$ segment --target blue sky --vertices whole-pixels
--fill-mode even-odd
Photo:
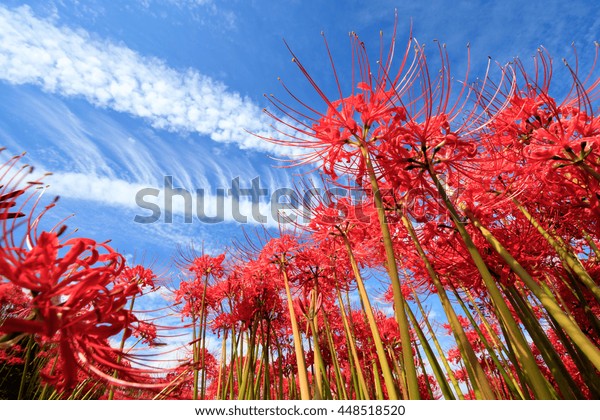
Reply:
[[[403,44],[412,21],[413,33],[419,42],[428,44],[434,56],[433,39],[446,43],[457,79],[465,73],[467,42],[471,48],[471,76],[482,76],[489,56],[502,64],[517,56],[527,62],[541,44],[555,58],[559,87],[563,57],[573,59],[571,43],[576,44],[583,67],[594,57],[594,42],[600,32],[600,4],[596,1],[383,1],[266,1],[234,0],[30,1],[3,0],[0,11],[0,141],[12,154],[28,151],[27,160],[40,171],[51,171],[49,195],[61,195],[60,205],[47,216],[48,226],[73,213],[68,225],[97,240],[111,239],[121,253],[167,268],[179,245],[202,244],[210,252],[222,251],[242,231],[227,211],[224,223],[185,222],[176,204],[174,223],[164,223],[164,217],[152,224],[135,223],[134,216],[149,214],[135,204],[135,193],[144,188],[162,188],[165,175],[173,176],[174,187],[205,190],[208,209],[215,205],[217,188],[230,188],[232,179],[239,177],[241,188],[248,188],[252,179],[260,175],[261,187],[271,190],[292,186],[297,173],[308,169],[280,169],[270,155],[278,156],[286,152],[247,133],[270,133],[272,121],[260,111],[268,104],[263,93],[283,95],[277,77],[302,94],[308,91],[283,42],[284,38],[325,89],[333,89],[331,73],[320,33],[324,31],[341,74],[349,70],[349,31],[356,31],[374,54],[379,50],[379,30],[390,36],[396,8],[398,12],[398,41]]]

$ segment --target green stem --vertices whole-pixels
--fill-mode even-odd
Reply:
[[[504,355],[505,353],[513,366],[518,366],[517,360],[514,355],[510,347],[505,345],[495,332],[486,316],[481,311],[477,303],[468,290],[464,287],[464,291],[472,307],[481,321],[492,342],[489,342],[473,316],[460,296],[457,290],[453,289],[456,298],[464,313],[467,317],[496,367],[512,394],[513,398],[520,399],[527,399],[530,395],[521,388],[526,388],[526,383],[520,369],[515,369],[519,380],[514,376],[509,366],[509,362]]]
[[[192,308],[192,349],[193,371],[193,400],[198,400],[198,385],[199,381],[198,358],[198,349],[197,351],[198,344],[197,340],[198,334],[196,328],[196,318],[194,310]]]
[[[526,327],[532,339],[549,369],[564,399],[579,399],[583,398],[574,381],[568,372],[541,326],[537,321],[535,314],[526,300],[514,285],[506,288],[514,308],[518,312]]]
[[[510,342],[514,347],[515,354],[522,365],[524,375],[528,378],[537,399],[554,399],[556,395],[542,374],[523,334],[512,315],[512,314],[492,276],[486,264],[469,234],[465,228],[461,219],[453,204],[448,197],[443,186],[430,165],[427,169],[430,176],[435,184],[439,194],[449,212],[455,226],[463,240],[472,259],[481,275],[498,317],[504,325]]]
[[[330,354],[333,365],[336,382],[337,397],[340,399],[348,399],[345,385],[343,379],[338,359],[338,355],[329,323],[328,317],[325,310],[323,313],[323,323],[325,328],[325,332],[327,337],[327,341]]]
[[[575,255],[567,249],[560,239],[555,238],[542,227],[532,215],[528,212],[526,208],[515,199],[513,201],[517,207],[523,214],[528,221],[533,225],[547,242],[552,246],[559,256],[562,261],[566,264],[569,270],[573,272],[590,291],[598,302],[600,304],[600,287],[585,269]]]
[[[442,363],[453,387],[454,391],[460,400],[464,400],[464,395],[461,390],[457,380],[440,344],[431,324],[428,319],[427,315],[421,303],[417,298],[416,291],[413,290],[413,296],[415,296],[415,300],[418,308],[420,312],[424,323],[431,336],[431,338],[436,348],[438,356]]]
[[[441,303],[451,327],[453,334],[462,357],[464,359],[467,372],[473,383],[474,392],[477,397],[485,399],[495,399],[495,395],[486,375],[479,363],[476,355],[468,339],[464,330],[440,280],[430,261],[421,245],[413,226],[410,220],[403,214],[401,219],[408,232],[419,255],[424,264],[429,275],[435,287]]]
[[[493,235],[489,230],[485,228],[477,218],[471,213],[467,211],[467,215],[492,247],[504,260],[532,292],[548,312],[564,330],[566,334],[570,337],[578,348],[585,354],[598,370],[600,370],[600,349],[589,340],[579,327],[560,307],[552,295],[547,294],[521,265],[510,253]]]
[[[263,364],[264,368],[263,393],[263,399],[267,400],[271,399],[270,393],[271,387],[271,380],[269,368],[270,368],[270,359],[269,361],[271,342],[271,329],[270,322],[268,319],[264,322],[266,323],[265,329],[263,332],[263,338],[264,342],[263,347]]]
[[[226,364],[227,336],[228,329],[223,329],[223,337],[221,345],[221,351],[219,368],[218,377],[216,396],[217,399],[223,399],[221,393],[222,395],[222,389],[224,389],[223,384],[223,379],[225,374]]]
[[[350,350],[352,356],[352,360],[355,367],[353,371],[357,378],[359,389],[358,389],[361,393],[363,398],[369,398],[368,390],[358,355],[350,325],[348,321],[341,293],[338,287],[336,286],[337,295],[345,333],[346,337],[346,341]]]
[[[311,301],[308,309],[307,320],[312,335],[314,352],[313,350],[314,359],[313,361],[315,380],[314,384],[315,388],[314,399],[325,399],[325,391],[324,382],[326,373],[325,371],[325,367],[320,348],[318,332],[317,311],[317,291],[315,287],[311,296]]]
[[[374,315],[366,289],[348,237],[342,231],[342,236],[356,280],[360,297],[365,307],[365,312],[371,332],[382,372],[388,393],[389,399],[398,400],[398,395],[391,370],[389,365]]]
[[[281,259],[282,272],[287,299],[287,301],[292,329],[298,372],[298,376],[300,388],[301,400],[310,400],[310,394],[309,383],[308,379],[301,334],[299,329],[293,304],[293,301],[291,291],[289,284],[287,272],[285,268],[285,258],[282,254]]]
[[[28,336],[27,342],[26,349],[25,361],[21,377],[18,395],[17,399],[20,400],[24,399],[25,395],[25,389],[27,381],[27,377],[32,357],[32,350],[34,346],[34,341],[32,336]]]
[[[600,251],[598,247],[591,236],[584,230],[583,231],[583,235],[590,247],[593,251],[595,255],[596,262],[600,262]]]
[[[399,327],[403,358],[402,369],[404,371],[407,384],[409,399],[420,399],[419,385],[418,380],[412,347],[409,321],[405,310],[406,302],[402,293],[392,239],[388,225],[380,189],[369,151],[365,145],[361,143],[360,148],[364,160],[371,185],[372,192],[381,230],[386,256],[386,268],[388,272],[392,286],[395,316]],[[367,129],[365,128],[365,139]]]

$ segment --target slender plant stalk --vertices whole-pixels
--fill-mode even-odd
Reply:
[[[414,299],[421,314],[421,316],[426,327],[436,348],[437,353],[439,358],[444,366],[447,375],[453,387],[454,391],[460,400],[464,400],[464,395],[461,390],[457,380],[440,344],[439,340],[434,331],[431,324],[428,319],[427,315],[419,299]],[[416,292],[413,288],[413,295],[416,298]]]
[[[576,256],[561,243],[560,239],[556,238],[545,230],[537,220],[528,212],[526,208],[515,199],[513,201],[517,207],[525,217],[538,231],[542,236],[554,249],[570,271],[572,271],[590,291],[598,302],[600,304],[600,287],[585,269]]]
[[[271,343],[271,327],[270,320],[267,320],[261,324],[264,325],[263,338],[265,340],[263,346],[263,365],[265,370],[263,384],[263,399],[270,399],[271,380],[270,371],[270,361],[269,359]]]
[[[590,247],[590,248],[594,253],[596,262],[600,262],[600,251],[598,247],[591,236],[590,236],[586,230],[582,230],[582,233],[587,242]]]
[[[480,365],[470,343],[442,284],[430,261],[422,247],[412,224],[406,215],[402,215],[401,219],[408,232],[419,255],[424,264],[429,275],[435,287],[449,322],[460,352],[465,362],[466,370],[472,380],[475,395],[484,399],[495,399],[495,395],[488,381],[488,379]]]
[[[454,288],[454,293],[458,302],[486,350],[506,384],[515,399],[528,399],[530,394],[522,390],[526,388],[526,382],[519,369],[515,369],[517,373],[518,379],[513,374],[510,365],[519,366],[511,347],[503,343],[490,324],[487,318],[481,311],[475,300],[468,290],[464,287],[464,291],[490,338],[492,342],[487,339],[474,317],[468,309],[465,303],[456,290]],[[510,361],[506,360],[505,353]]]
[[[197,349],[198,345],[198,335],[196,323],[197,318],[194,310],[192,308],[192,347],[193,373],[193,394],[192,398],[197,401],[198,397],[199,371],[198,364],[198,353]]]
[[[250,375],[250,371],[253,369],[252,364],[252,360],[251,353],[254,345],[253,340],[254,335],[253,330],[257,321],[253,320],[252,326],[248,332],[248,337],[247,346],[248,350],[244,359],[241,378],[239,382],[238,399],[242,400],[247,398],[247,389],[252,385],[249,379]],[[239,354],[243,354],[241,350]]]
[[[573,379],[569,374],[562,361],[544,332],[541,326],[537,321],[536,317],[525,299],[513,285],[506,288],[509,297],[510,296],[513,308],[520,313],[520,317],[523,321],[547,366],[550,370],[563,398],[570,399],[579,399],[583,397]]]
[[[542,374],[523,334],[516,322],[489,270],[468,232],[465,228],[459,215],[454,206],[448,197],[444,188],[431,166],[427,166],[428,172],[453,220],[454,225],[462,238],[472,259],[481,275],[496,312],[508,335],[509,340],[522,367],[524,374],[528,379],[537,398],[542,399],[554,399],[556,395]]]
[[[283,365],[283,361],[282,363],[283,356],[281,346],[278,338],[276,334],[274,338],[277,350],[278,358],[279,381],[278,399],[281,400],[284,398],[284,384]]]
[[[473,224],[479,229],[485,238],[492,247],[504,260],[509,266],[523,281],[541,303],[548,312],[564,330],[577,346],[590,360],[599,371],[600,369],[600,349],[590,341],[575,322],[568,316],[564,312],[559,306],[553,296],[547,294],[512,255],[493,235],[472,213],[467,212],[468,217],[472,220]]]
[[[410,307],[407,307],[407,312],[427,357],[431,368],[437,381],[443,396],[448,400],[454,400],[455,398],[450,388],[447,380],[437,358],[436,358],[430,345],[415,315]],[[425,370],[421,356],[418,352],[418,346],[417,349],[417,353],[422,369],[423,374],[428,385],[431,399],[433,399],[433,395],[427,374]]]
[[[430,399],[434,399],[434,396],[431,382],[427,373],[426,370],[422,355],[418,347],[416,347],[415,355],[421,370],[421,374],[424,381],[426,385],[427,392],[429,396]],[[438,363],[438,367],[439,369],[439,365]],[[447,387],[447,382],[446,385]]]
[[[222,389],[224,389],[223,384],[223,379],[225,375],[226,363],[226,357],[228,333],[229,329],[223,329],[223,337],[221,345],[221,349],[219,369],[216,396],[217,399],[223,399],[222,394]]]
[[[348,238],[344,233],[342,235],[357,284],[360,298],[365,308],[364,313],[367,318],[376,350],[389,398],[394,400],[398,399],[398,395],[391,370],[387,359],[385,351],[375,319],[368,295],[357,263]]]
[[[254,400],[259,399],[261,384],[262,379],[264,375],[264,370],[263,368],[264,366],[262,357],[257,359],[255,359],[255,363],[253,363],[252,368],[258,372],[256,377],[253,374],[253,379],[254,387],[251,382],[249,389],[251,389],[251,393],[248,399]],[[257,349],[254,351],[256,352],[259,350]]]
[[[354,366],[352,373],[356,376],[358,384],[358,389],[361,393],[363,398],[368,398],[368,390],[361,366],[353,336],[349,322],[346,313],[341,293],[338,287],[336,285],[336,290],[345,333],[346,337],[346,341],[350,350],[352,357],[351,361],[353,362]]]
[[[194,381],[194,400],[198,399],[198,379],[200,379],[201,386],[200,387],[200,398],[204,400],[205,390],[205,380],[206,376],[205,359],[205,350],[206,328],[206,320],[208,315],[206,308],[206,296],[209,277],[208,275],[204,275],[203,289],[202,293],[200,309],[200,322],[198,336],[199,334],[200,341],[199,345],[196,345],[194,349],[197,352],[202,352],[196,360],[196,363],[200,363],[198,367],[196,367]],[[200,378],[198,378],[199,374],[198,369],[203,369]]]
[[[346,387],[342,375],[338,359],[338,353],[334,342],[333,337],[328,318],[326,311],[323,311],[323,322],[327,339],[328,348],[330,353],[335,377],[337,394],[340,399],[348,399],[348,395],[346,391]]]
[[[310,400],[310,395],[309,384],[304,356],[304,351],[302,345],[302,338],[299,330],[293,303],[287,272],[285,268],[285,256],[282,255],[280,260],[282,268],[282,273],[287,297],[287,301],[292,329],[293,334],[295,351],[298,371],[298,376],[300,389],[301,400]]]
[[[205,400],[206,384],[206,365],[205,360],[206,354],[206,341],[207,325],[208,311],[206,311],[203,304],[203,314],[201,324],[202,333],[200,350],[201,352],[200,362],[200,366],[202,370],[201,379],[200,398]]]
[[[585,384],[589,388],[591,399],[600,399],[600,379],[596,371],[587,358],[582,357],[581,353],[577,351],[570,340],[566,336],[561,328],[556,323],[553,319],[549,317],[548,321],[557,335],[560,341],[563,345],[566,351],[576,366],[578,371],[581,375]]]
[[[320,349],[318,327],[318,312],[317,303],[318,295],[316,287],[315,287],[312,292],[310,297],[311,301],[306,315],[307,319],[307,323],[310,329],[313,340],[313,356],[314,354],[313,363],[315,370],[314,395],[314,399],[325,399],[326,389],[329,386],[325,386],[326,376],[325,366]]]
[[[407,315],[405,309],[406,302],[402,293],[401,287],[391,234],[388,225],[380,189],[369,151],[364,144],[361,143],[360,148],[365,163],[371,186],[374,202],[376,209],[382,234],[383,242],[386,254],[386,268],[390,277],[392,287],[394,304],[394,310],[397,322],[400,329],[400,335],[403,352],[403,358],[402,369],[405,373],[406,380],[409,399],[420,399],[420,395],[418,379],[415,365],[411,341],[410,327]],[[365,128],[363,138],[367,138],[367,134],[368,128]]]
[[[377,363],[373,362],[372,364],[374,381],[375,387],[375,398],[378,400],[383,400],[384,398],[383,390],[382,385],[380,380],[379,371],[377,365]]]
[[[25,395],[25,389],[27,382],[27,378],[28,374],[33,374],[29,369],[31,364],[33,347],[34,347],[34,341],[33,336],[29,335],[27,339],[25,361],[22,373],[20,382],[18,395],[17,399],[20,400],[24,399]]]

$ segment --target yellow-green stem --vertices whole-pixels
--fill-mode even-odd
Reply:
[[[413,290],[413,296],[415,296],[415,301],[420,312],[424,323],[427,329],[436,348],[437,353],[439,358],[442,362],[444,366],[447,375],[453,387],[454,391],[460,400],[464,400],[464,395],[461,390],[457,380],[440,344],[438,339],[425,311],[420,301],[416,297],[416,291]]]
[[[562,261],[566,263],[568,269],[572,271],[590,291],[598,302],[600,304],[600,287],[585,269],[582,265],[578,258],[561,243],[562,241],[554,237],[544,229],[532,215],[528,212],[526,208],[515,199],[513,201],[517,207],[523,214],[528,221],[533,225],[544,238],[555,250]]]
[[[352,250],[350,242],[346,235],[342,235],[357,284],[360,298],[365,308],[365,314],[367,318],[376,350],[389,398],[392,399],[398,399],[398,395],[391,370],[389,365],[383,345],[370,302],[360,271]]]
[[[316,288],[312,294],[310,306],[308,310],[307,319],[312,334],[314,351],[313,353],[314,357],[313,364],[315,368],[315,388],[314,399],[325,399],[325,393],[324,382],[326,374],[325,367],[320,348],[318,332],[318,322],[317,318],[318,314],[317,301],[317,293]]]
[[[546,293],[531,276],[500,242],[494,236],[473,214],[467,213],[469,217],[495,251],[500,255],[509,266],[521,279],[541,303],[548,312],[563,329],[581,351],[585,354],[598,370],[600,370],[600,349],[592,343],[579,327],[560,307],[553,296]]]
[[[26,378],[29,372],[29,368],[31,361],[31,355],[34,344],[33,338],[30,334],[27,339],[25,361],[20,382],[18,395],[17,399],[22,400],[25,395],[25,387],[27,382]]]
[[[435,356],[427,338],[422,330],[416,317],[411,308],[407,306],[407,312],[414,327],[418,337],[424,350],[430,365],[444,398],[448,400],[454,400],[455,398],[450,388],[446,378],[437,358]],[[417,347],[417,355],[422,367],[422,371],[425,376],[426,383],[428,384],[432,399],[433,397],[427,374],[423,366],[423,361]]]
[[[561,393],[563,398],[568,399],[581,399],[583,396],[578,391],[577,386],[568,372],[544,331],[539,323],[535,314],[527,301],[521,294],[514,285],[506,287],[508,297],[510,297],[513,308],[517,311],[527,328],[533,341],[537,347]]]
[[[376,209],[382,234],[383,243],[386,255],[386,268],[388,272],[392,286],[395,316],[400,329],[400,337],[403,351],[402,353],[403,357],[402,370],[404,371],[407,385],[409,399],[420,399],[419,386],[412,347],[409,322],[405,310],[406,303],[401,288],[394,249],[379,185],[368,148],[363,144],[359,145],[365,163],[371,186],[374,202]],[[367,127],[363,138],[366,138]]]
[[[348,399],[345,384],[342,377],[341,370],[339,364],[337,350],[333,340],[333,337],[326,312],[323,310],[323,322],[327,339],[328,346],[332,361],[333,365],[336,382],[337,397],[340,399]]]
[[[493,342],[489,342],[469,309],[455,288],[453,289],[456,299],[488,353],[512,394],[514,398],[523,399],[528,398],[529,394],[521,388],[526,388],[526,384],[519,369],[515,369],[519,380],[518,382],[509,367],[509,363],[505,356],[505,353],[515,367],[519,365],[510,347],[505,345],[500,338],[495,332],[487,318],[481,311],[476,301],[467,288],[463,288],[465,294],[469,300],[470,305],[474,309],[490,338]]]
[[[287,299],[287,301],[292,329],[298,372],[298,379],[299,381],[301,400],[310,400],[310,392],[305,359],[304,358],[304,351],[302,345],[302,338],[299,330],[293,303],[291,291],[289,284],[287,272],[285,268],[285,256],[281,257],[282,272]]]
[[[466,369],[473,383],[474,392],[477,397],[485,399],[495,399],[495,395],[485,373],[479,363],[476,355],[457,316],[455,311],[438,276],[424,250],[421,245],[413,226],[411,222],[406,215],[402,215],[401,219],[408,232],[419,255],[424,264],[429,275],[436,288],[437,293],[452,330],[455,339],[460,352],[465,362]]]
[[[591,236],[584,230],[583,231],[583,235],[590,247],[593,251],[595,255],[596,262],[600,262],[600,251],[598,247]]]
[[[504,325],[508,336],[524,372],[537,398],[542,399],[554,399],[556,395],[542,374],[523,334],[512,315],[486,264],[465,227],[454,206],[448,197],[443,186],[430,165],[427,170],[436,187],[441,198],[449,212],[454,225],[462,238],[471,257],[481,275],[496,312]]]
[[[193,376],[193,399],[196,400],[198,399],[198,385],[199,381],[198,358],[198,353],[197,349],[198,345],[198,341],[197,340],[198,336],[196,328],[196,317],[194,311],[192,314],[192,344]]]
[[[227,335],[228,330],[224,328],[223,332],[223,336],[221,350],[219,369],[216,396],[217,399],[222,399],[221,392],[223,385],[223,376],[225,375],[226,363],[225,358],[226,360],[227,339]]]
[[[345,308],[339,288],[336,286],[338,300],[346,337],[346,341],[350,350],[355,368],[353,372],[356,375],[359,387],[364,399],[369,397],[368,390],[364,376],[361,367],[355,343],[353,339],[353,335],[346,314]]]
[[[382,386],[379,375],[379,372],[376,361],[372,363],[373,369],[373,374],[375,386],[375,395],[377,400],[383,400],[384,396]]]

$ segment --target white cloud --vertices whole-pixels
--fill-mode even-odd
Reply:
[[[235,143],[242,149],[252,149],[279,154],[289,154],[290,150],[264,141],[247,132],[269,136],[273,121],[262,113],[261,109],[249,99],[229,90],[225,85],[192,69],[181,71],[170,68],[162,60],[142,56],[127,47],[98,39],[83,30],[56,26],[50,21],[36,18],[27,6],[11,10],[0,6],[0,78],[12,84],[34,84],[49,92],[69,97],[83,97],[96,106],[111,109],[145,119],[155,127],[177,132],[194,132],[205,135],[218,142]]]
[[[188,139],[177,139],[181,147],[173,147],[173,141],[149,130],[138,133],[131,131],[102,112],[81,112],[77,114],[56,96],[16,91],[8,95],[10,108],[0,104],[0,113],[6,113],[9,125],[0,128],[0,144],[7,146],[13,155],[29,150],[24,162],[36,167],[35,178],[50,170],[54,174],[43,181],[51,186],[47,194],[120,208],[133,220],[134,215],[147,216],[150,212],[136,203],[136,193],[145,188],[154,188],[160,196],[145,196],[145,201],[159,205],[163,222],[165,214],[165,176],[172,176],[174,188],[184,188],[190,192],[192,220],[196,224],[200,219],[197,209],[198,197],[196,190],[203,189],[203,207],[205,216],[213,217],[220,208],[224,222],[236,222],[233,209],[234,204],[249,223],[254,224],[252,203],[247,196],[241,195],[239,204],[233,201],[229,192],[234,179],[239,179],[241,189],[251,188],[253,178],[260,177],[259,187],[268,191],[260,202],[260,214],[266,216],[268,226],[276,226],[276,220],[271,216],[270,195],[279,188],[292,187],[294,183],[290,171],[283,170],[275,171],[263,164],[264,159],[256,159],[237,153],[228,153],[227,159],[219,158],[212,154],[213,146],[195,143]],[[172,199],[174,220],[179,224],[183,223],[186,209],[183,198],[176,196]],[[26,132],[34,134],[29,137],[16,136],[12,131],[13,126],[18,126]],[[218,197],[218,190],[224,191],[225,197],[221,202]],[[24,117],[21,110],[28,110]],[[18,109],[14,115],[11,108]]]
[[[126,207],[135,207],[135,194],[141,189],[147,187],[147,185],[133,184],[122,180],[100,177],[93,175],[81,173],[67,172],[55,173],[44,180],[50,186],[49,193],[64,196],[69,198],[82,199],[88,201],[93,201]]]
[[[174,193],[171,199],[166,199],[165,185],[152,185],[133,183],[118,179],[103,177],[91,174],[71,172],[57,172],[43,180],[49,187],[47,193],[68,198],[94,202],[136,210],[134,214],[143,217],[149,217],[156,214],[152,211],[158,209],[157,219],[149,223],[161,223],[169,218],[180,223],[210,223],[235,222],[245,224],[265,224],[270,227],[278,227],[278,220],[271,214],[272,204],[269,196],[265,196],[256,206],[247,195],[242,195],[238,203],[227,190],[221,199],[211,191],[204,191],[201,196],[197,191],[189,191],[183,194]],[[242,180],[241,188],[246,188],[251,185]],[[38,170],[32,177],[38,178],[43,172]],[[179,189],[179,185],[175,181],[172,188]]]

